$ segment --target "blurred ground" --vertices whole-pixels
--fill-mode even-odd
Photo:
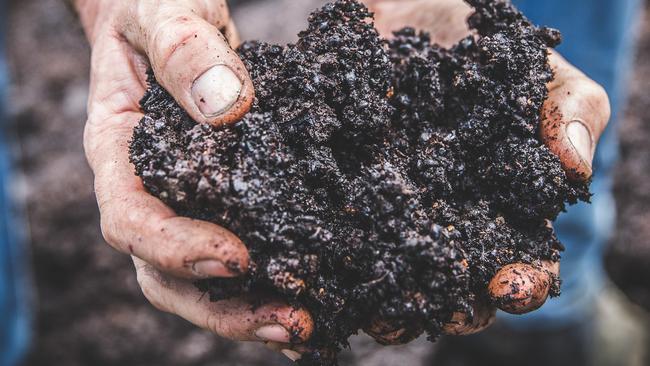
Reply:
[[[32,366],[49,365],[83,366],[206,365],[279,365],[288,364],[283,358],[256,344],[236,343],[218,339],[171,316],[159,313],[146,303],[137,286],[130,259],[104,245],[99,228],[99,218],[92,190],[92,176],[86,164],[81,145],[87,93],[89,50],[79,28],[60,0],[14,0],[10,2],[9,36],[9,54],[13,88],[10,106],[23,175],[19,177],[18,194],[27,204],[38,306],[34,347],[27,364]],[[615,244],[618,249],[608,263],[624,284],[631,284],[629,258],[641,258],[634,268],[650,269],[650,140],[650,119],[645,113],[650,103],[647,93],[650,76],[650,65],[641,61],[632,85],[632,107],[624,124],[624,154],[617,189],[621,212]],[[261,4],[239,0],[234,13],[244,39],[261,39],[273,41],[293,40],[308,12],[324,0],[266,0]],[[365,338],[354,342],[354,354],[347,354],[346,365],[420,365],[433,348],[422,339],[400,350],[374,347]],[[648,303],[648,272],[640,272],[633,288],[624,287],[632,297],[642,303]],[[626,313],[631,307],[620,294],[615,296],[614,305],[604,307],[617,314]],[[644,36],[640,60],[650,57],[650,37]],[[645,321],[643,311],[635,309],[637,316],[631,323]]]
[[[642,26],[636,66],[630,82],[630,100],[621,134],[623,142],[621,152],[622,160],[618,167],[615,190],[619,211],[617,226],[618,230],[613,242],[606,262],[608,270],[613,280],[636,302],[650,311],[650,174],[648,170],[650,166],[650,116],[647,111],[650,106],[650,95],[648,91],[650,82],[650,21],[646,21]]]

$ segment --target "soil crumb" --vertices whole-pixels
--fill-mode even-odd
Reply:
[[[373,14],[355,0],[338,0],[314,12],[296,44],[283,46],[247,41],[239,50],[256,87],[256,99],[250,113],[233,125],[218,128],[195,123],[149,73],[150,86],[141,102],[145,116],[134,131],[130,157],[148,190],[176,210],[178,214],[217,223],[237,234],[249,248],[252,264],[249,272],[239,278],[203,280],[196,284],[217,300],[248,292],[280,296],[311,311],[316,328],[306,347],[317,350],[302,357],[301,365],[336,365],[335,352],[348,345],[347,339],[378,317],[408,327],[420,327],[434,340],[455,311],[471,312],[471,303],[487,300],[486,285],[498,269],[513,262],[557,261],[562,247],[548,224],[570,203],[589,199],[588,184],[569,181],[558,160],[538,139],[541,110],[553,74],[547,62],[547,49],[560,43],[559,31],[533,25],[507,1],[467,0],[476,9],[468,24],[477,32],[447,50],[432,43],[428,35],[405,27],[390,42],[381,38],[369,20]],[[552,295],[559,295],[559,279],[555,280]]]

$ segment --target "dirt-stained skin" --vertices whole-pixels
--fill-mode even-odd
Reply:
[[[405,344],[417,338],[422,333],[423,329],[421,326],[406,324],[398,320],[392,320],[378,319],[379,318],[371,320],[370,325],[363,329],[365,332],[372,337],[379,343],[385,345]]]
[[[464,313],[458,312],[454,314],[450,322],[443,327],[444,333],[448,335],[470,335],[482,331],[491,325],[496,320],[496,308],[486,303],[479,303],[474,306],[471,313]]]
[[[490,296],[494,303],[498,305],[500,309],[515,314],[523,314],[537,309],[545,302],[547,293],[554,284],[559,268],[559,264],[547,261],[538,267],[524,266],[517,264],[510,264],[502,268],[493,278],[490,282],[488,289]]]
[[[254,42],[246,43],[238,50],[252,78],[256,96],[250,113],[233,125],[217,127],[194,121],[151,75],[149,88],[141,103],[145,116],[135,130],[131,146],[131,159],[146,188],[180,214],[220,224],[241,238],[251,254],[247,274],[237,278],[201,280],[197,285],[215,301],[250,292],[284,297],[310,311],[314,328],[311,338],[293,349],[318,350],[303,354],[301,365],[327,365],[335,363],[336,350],[346,346],[348,337],[363,328],[382,343],[391,344],[410,340],[424,330],[433,340],[442,333],[467,334],[489,326],[496,306],[529,310],[540,306],[548,293],[559,294],[557,271],[545,265],[557,266],[561,245],[547,223],[570,203],[589,199],[587,184],[569,178],[556,155],[539,139],[542,110],[553,75],[546,50],[559,42],[559,32],[533,26],[509,3],[484,0],[467,1],[477,9],[468,22],[478,33],[447,49],[431,43],[428,35],[407,28],[398,32],[390,42],[382,40],[367,19],[371,16],[363,5],[351,0],[339,0],[314,13],[297,43],[285,47]],[[291,331],[300,335],[304,323]]]

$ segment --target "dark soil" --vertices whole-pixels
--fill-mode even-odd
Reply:
[[[570,203],[590,198],[586,185],[569,181],[557,158],[537,139],[541,110],[552,74],[547,62],[547,49],[560,43],[558,31],[533,26],[510,4],[485,0],[467,1],[477,9],[469,22],[479,36],[467,38],[448,50],[431,44],[427,35],[404,28],[391,43],[383,41],[367,20],[371,14],[354,0],[340,0],[313,13],[298,42],[285,47],[255,42],[246,43],[239,49],[255,83],[257,97],[251,113],[233,126],[218,128],[195,123],[151,76],[150,87],[141,103],[146,116],[135,130],[131,148],[132,160],[149,191],[173,207],[180,214],[221,224],[240,236],[249,248],[253,264],[247,274],[237,279],[216,279],[197,283],[216,300],[251,291],[278,294],[307,307],[315,318],[316,332],[307,345],[315,349],[339,349],[346,346],[348,337],[369,324],[374,315],[407,325],[418,325],[434,340],[455,311],[471,311],[472,302],[487,301],[486,285],[500,267],[513,262],[535,263],[543,259],[559,260],[561,245],[545,221],[553,219]],[[328,364],[333,361],[316,352],[302,358],[301,364]],[[559,283],[553,284],[553,295],[559,294]]]
[[[630,102],[626,118],[622,121],[621,136],[622,142],[621,161],[616,172],[615,194],[619,211],[616,234],[611,243],[606,259],[606,267],[613,281],[636,303],[650,310],[650,177],[648,177],[650,164],[650,121],[648,110],[650,103],[649,87],[650,75],[650,25],[646,22],[643,26],[640,39],[635,71],[630,80]]]
[[[84,159],[81,143],[88,83],[89,53],[84,36],[60,0],[10,0],[7,23],[9,60],[12,82],[10,110],[16,137],[11,140],[20,145],[21,157],[17,162],[23,174],[18,175],[17,193],[27,204],[35,289],[39,301],[35,306],[35,331],[32,351],[26,365],[107,366],[191,366],[263,366],[287,364],[282,357],[257,344],[230,342],[198,329],[173,316],[159,312],[147,303],[137,286],[131,260],[106,245],[101,237],[98,214],[92,191],[92,176]],[[619,174],[616,193],[620,212],[614,244],[618,246],[639,243],[639,251],[627,251],[629,258],[650,247],[650,202],[647,197],[634,192],[650,182],[647,158],[650,152],[650,123],[645,115],[650,102],[646,96],[650,79],[647,61],[650,54],[649,28],[646,24],[635,76],[632,80],[632,107],[621,125],[623,154]],[[234,7],[233,11],[244,39],[272,38],[276,42],[287,41],[299,28],[296,20],[303,21],[304,14],[296,12],[295,8],[316,8],[318,0],[251,0],[243,7]],[[428,365],[427,355],[435,348],[420,340],[401,347],[378,347],[364,337],[353,337],[351,358],[342,364],[371,366]],[[648,268],[650,260],[633,267],[622,261],[619,269]],[[495,342],[495,347],[510,345],[506,338]],[[620,283],[625,287],[625,277],[620,277]],[[268,14],[281,14],[280,20]]]

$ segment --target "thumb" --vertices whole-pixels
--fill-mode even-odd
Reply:
[[[250,109],[254,96],[252,81],[243,63],[224,37],[224,33],[230,34],[234,32],[224,1],[203,1],[195,0],[179,2],[174,1],[148,6],[140,6],[127,17],[133,18],[126,22],[126,36],[136,48],[144,52],[148,57],[157,80],[197,122],[217,125],[237,121]]]
[[[606,127],[610,117],[610,107],[607,94],[602,87],[571,65],[557,53],[552,52],[549,61],[555,74],[555,80],[549,84],[549,96],[544,106],[541,130],[541,137],[550,150],[558,156],[569,178],[576,181],[584,181],[592,177],[592,162],[597,142],[600,136]]]

